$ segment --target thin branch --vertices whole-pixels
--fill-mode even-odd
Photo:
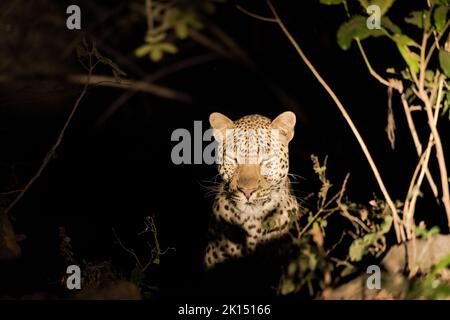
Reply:
[[[429,61],[430,61],[434,51],[437,46],[436,43],[438,44],[447,30],[450,26],[450,20],[448,20],[443,29],[440,33],[440,35],[439,35],[434,43],[434,44],[430,49],[427,55],[424,64],[425,64],[425,68],[429,63]]]
[[[216,54],[205,54],[203,55],[187,59],[173,64],[163,68],[159,69],[153,73],[146,76],[141,80],[147,83],[155,82],[165,77],[187,68],[202,64],[218,59],[220,57]],[[120,95],[101,115],[97,121],[96,126],[100,127],[116,112],[130,99],[136,94],[136,91],[128,91]]]
[[[299,233],[297,237],[299,239],[300,239],[302,235],[306,232],[322,213],[326,212],[330,212],[330,214],[337,211],[342,206],[341,201],[346,189],[346,187],[350,174],[347,174],[343,182],[340,190],[333,198],[320,208],[319,209],[318,211],[309,222]],[[327,208],[334,200],[336,200],[337,206],[336,208],[328,209]]]
[[[29,181],[19,194],[9,205],[5,210],[5,214],[8,214],[23,197],[39,178],[42,174],[49,163],[53,158],[64,137],[65,133],[75,114],[82,100],[86,94],[91,80],[92,73],[94,69],[95,65],[92,65],[92,53],[89,56],[89,62],[90,68],[86,77],[83,89],[76,101],[73,108],[64,124],[62,129],[56,141],[49,151],[46,155],[41,165],[33,177]]]
[[[200,44],[209,49],[226,57],[229,56],[229,52],[220,44],[197,31],[193,29],[189,29],[189,34],[190,38]]]
[[[138,266],[141,270],[143,269],[143,265],[141,263],[139,258],[134,251],[134,250],[127,248],[122,242],[118,236],[115,230],[116,229],[112,229],[114,235],[118,243],[122,249],[129,253],[132,257],[133,256]]]
[[[271,0],[266,0],[268,5],[270,8],[281,29],[294,47],[302,59],[333,100],[337,106],[350,127],[352,131],[359,143],[362,150],[368,161],[380,188],[393,215],[395,232],[396,232],[397,241],[401,242],[406,239],[402,225],[397,212],[397,209],[386,188],[376,165],[364,141],[345,108],[329,85],[325,81],[306,56],[298,44],[288,30],[279,16],[273,5]]]
[[[374,70],[369,61],[366,54],[361,42],[357,37],[356,41],[359,49],[370,74],[381,83],[384,85],[397,90],[402,93],[403,88],[395,85],[394,83],[388,81],[381,76]]]
[[[416,260],[416,244],[415,225],[414,218],[415,208],[416,202],[420,192],[420,187],[422,184],[425,172],[428,170],[428,164],[430,157],[432,147],[434,143],[433,138],[435,137],[430,133],[429,142],[426,151],[424,155],[418,165],[414,174],[415,175],[419,168],[422,166],[420,174],[415,185],[410,186],[407,197],[408,197],[412,191],[413,193],[410,204],[408,203],[409,199],[405,200],[404,213],[404,219],[406,231],[409,239],[411,239],[412,245],[412,250],[411,259],[409,263],[409,270],[410,268],[409,277],[411,278],[415,275],[417,271]],[[443,82],[441,82],[438,92],[438,99],[437,97],[435,112],[433,118],[433,123],[436,127],[439,115],[440,103],[442,92],[442,86]],[[414,175],[411,184],[415,181]],[[423,160],[422,165],[420,162]],[[437,75],[436,79],[439,77]]]
[[[98,75],[92,75],[90,81],[96,86],[101,86],[117,88],[128,90],[146,92],[162,98],[168,99],[190,104],[193,103],[193,98],[189,94],[180,92],[166,87],[150,83],[144,81],[125,79],[121,79],[119,80],[113,77]],[[85,75],[79,75],[75,74],[68,77],[68,81],[76,83],[86,83],[88,79]]]
[[[446,211],[448,223],[450,228],[450,198],[448,177],[446,163],[442,144],[441,139],[439,133],[437,129],[437,125],[433,119],[433,113],[431,104],[427,103],[425,106],[429,125],[436,144],[436,156],[437,158],[441,176],[442,200]],[[442,93],[442,89],[445,78],[444,76],[441,76],[439,87],[438,100],[435,104],[440,104],[440,98]]]
[[[414,122],[414,121],[411,114],[411,107],[409,106],[405,96],[402,93],[401,98],[407,120],[408,125],[415,145],[416,151],[419,157],[421,156],[422,152],[422,146],[420,142]],[[438,196],[438,189],[430,172],[428,166],[425,171],[426,175],[426,176],[435,198],[439,197]]]
[[[24,191],[22,190],[24,189],[19,189],[21,190],[14,190],[0,193],[0,196],[6,196],[19,193]]]
[[[428,163],[430,158],[432,146],[435,145],[431,134],[430,139],[427,147],[425,153],[421,156],[419,161],[414,172],[411,180],[403,210],[403,219],[406,229],[408,239],[412,239],[415,224],[414,223],[413,218],[415,210],[415,206],[417,198],[420,193],[420,187],[423,180],[424,174],[428,168]]]
[[[149,34],[153,32],[154,28],[153,10],[152,4],[152,0],[146,0],[146,12],[147,22],[148,32]]]
[[[419,83],[419,90],[423,90],[425,81],[425,77],[427,65],[425,62],[425,55],[426,47],[428,39],[428,33],[424,30],[422,37],[422,40],[420,54],[420,60],[421,62],[419,68],[420,66]]]
[[[269,22],[277,22],[276,19],[262,16],[251,12],[239,5],[236,5],[236,8],[240,11],[249,16],[262,21]]]

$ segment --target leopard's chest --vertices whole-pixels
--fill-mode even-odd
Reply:
[[[213,212],[217,219],[227,222],[242,229],[248,237],[257,241],[271,233],[280,231],[287,226],[290,214],[296,210],[297,204],[290,195],[286,194],[274,196],[275,200],[271,200],[259,205],[236,204],[231,200],[224,197],[220,197],[216,199]]]

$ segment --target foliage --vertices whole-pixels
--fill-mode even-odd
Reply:
[[[416,278],[411,285],[410,291],[408,293],[406,299],[427,299],[431,300],[442,299],[450,299],[450,278],[448,277],[450,269],[450,255],[445,257],[438,262],[427,276],[420,278]],[[445,279],[445,274],[447,274],[447,278]]]
[[[191,30],[202,30],[204,25],[202,15],[210,15],[215,13],[217,4],[224,0],[205,0],[197,1],[175,0],[159,0],[151,2],[151,7],[140,11],[144,12],[149,22],[147,27],[148,29],[145,38],[145,43],[137,48],[134,53],[139,58],[147,56],[154,62],[158,62],[162,60],[166,54],[176,54],[178,50],[177,42],[181,40],[185,40],[189,38]]]
[[[359,1],[359,9],[354,15],[349,9],[348,2],[357,3],[353,1],[320,1],[327,5],[343,5],[349,21],[342,24],[337,32],[337,44],[344,50],[348,50],[355,41],[370,72],[377,80],[388,87],[391,93],[394,88],[401,96],[401,99],[408,122],[408,126],[414,142],[419,159],[410,183],[408,192],[402,208],[403,214],[403,222],[398,219],[394,221],[398,241],[403,241],[415,237],[417,232],[422,230],[416,228],[414,220],[415,207],[418,197],[423,195],[420,189],[425,176],[433,191],[434,196],[437,200],[438,192],[434,178],[428,168],[432,148],[434,147],[439,169],[441,185],[442,199],[450,227],[450,201],[449,180],[445,155],[439,131],[437,124],[439,120],[438,115],[443,115],[449,112],[450,84],[450,36],[447,32],[450,28],[449,9],[450,2],[446,0],[429,1],[425,7],[409,12],[403,12],[403,21],[395,23],[388,18],[389,9],[395,4],[395,0],[383,1]],[[374,37],[383,37],[392,42],[403,59],[405,65],[395,68],[387,65],[386,73],[392,78],[386,79],[374,70],[362,45],[362,41]],[[429,132],[420,136],[415,126],[415,120],[412,116],[415,105],[420,105],[421,114],[429,125]],[[369,18],[366,13],[367,7],[374,4],[379,6],[381,14],[379,26],[371,28],[366,22]],[[356,258],[366,250],[366,243],[375,240],[377,236],[373,234],[354,243],[353,252]],[[422,141],[429,141],[426,148],[422,148]]]
[[[327,157],[322,165],[317,156],[312,155],[313,169],[321,184],[320,190],[310,198],[316,198],[316,205],[314,209],[307,210],[305,217],[297,226],[298,235],[294,240],[297,256],[288,264],[280,281],[278,292],[283,295],[297,292],[307,286],[309,294],[313,296],[329,286],[337,283],[347,276],[358,270],[357,263],[361,262],[365,256],[379,257],[386,249],[386,235],[391,230],[392,222],[392,217],[384,202],[377,199],[372,200],[368,206],[355,204],[346,199],[345,192],[349,176],[345,178],[340,190],[331,197],[330,192],[333,186],[326,175],[327,165]],[[327,239],[326,228],[332,223],[336,226],[342,226],[337,231],[341,233],[341,238],[337,241]],[[332,218],[337,220],[329,222]]]

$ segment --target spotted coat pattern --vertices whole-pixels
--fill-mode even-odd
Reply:
[[[279,137],[275,139],[270,133],[272,121],[260,115],[250,115],[233,122],[234,126],[231,135],[219,142],[218,153],[223,155],[223,160],[218,166],[219,174],[222,180],[213,204],[213,212],[209,230],[209,240],[204,257],[205,268],[210,268],[229,259],[238,258],[253,252],[259,245],[280,237],[288,233],[294,219],[298,218],[300,212],[297,200],[292,193],[289,180],[288,143]],[[265,151],[257,153],[252,165],[247,165],[249,156],[254,148]],[[231,142],[240,157],[227,154]],[[251,186],[255,191],[249,195],[242,192],[242,186],[246,187]],[[250,136],[256,132],[257,139]]]

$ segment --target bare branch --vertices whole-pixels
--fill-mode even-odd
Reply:
[[[408,125],[415,145],[416,151],[419,157],[421,156],[422,152],[422,146],[419,139],[413,119],[411,113],[412,108],[409,106],[405,96],[402,93],[401,98],[407,120]],[[438,196],[438,189],[430,172],[428,167],[426,167],[426,176],[435,198],[439,197]]]
[[[143,81],[126,79],[122,79],[118,80],[113,77],[98,75],[92,75],[90,81],[96,86],[101,86],[117,88],[123,89],[127,90],[138,91],[149,93],[159,97],[189,104],[193,102],[193,98],[189,95],[166,87],[150,83]],[[85,84],[88,79],[85,75],[81,75],[75,74],[68,77],[69,82]]]
[[[240,11],[249,16],[262,21],[269,22],[277,22],[276,19],[262,16],[251,12],[247,10],[241,6],[240,5],[236,5],[236,8]]]
[[[85,76],[85,80],[83,89],[81,93],[77,99],[63,127],[58,136],[56,141],[49,151],[46,155],[41,165],[35,174],[21,191],[18,195],[9,205],[5,210],[5,214],[8,214],[23,197],[27,192],[39,178],[42,174],[49,163],[53,158],[64,137],[65,133],[75,114],[82,100],[86,94],[91,80],[92,73],[94,69],[95,65],[92,64],[92,52],[89,55],[89,68],[87,76]]]
[[[394,220],[394,224],[397,240],[400,242],[406,240],[404,230],[395,205],[390,196],[386,188],[376,165],[364,141],[345,108],[329,85],[325,81],[312,64],[303,52],[302,50],[282,21],[274,7],[271,0],[266,0],[274,16],[283,32],[289,40],[305,63],[333,100],[338,107],[343,116],[347,122],[360,145],[361,148],[368,161],[380,188],[393,215]]]

